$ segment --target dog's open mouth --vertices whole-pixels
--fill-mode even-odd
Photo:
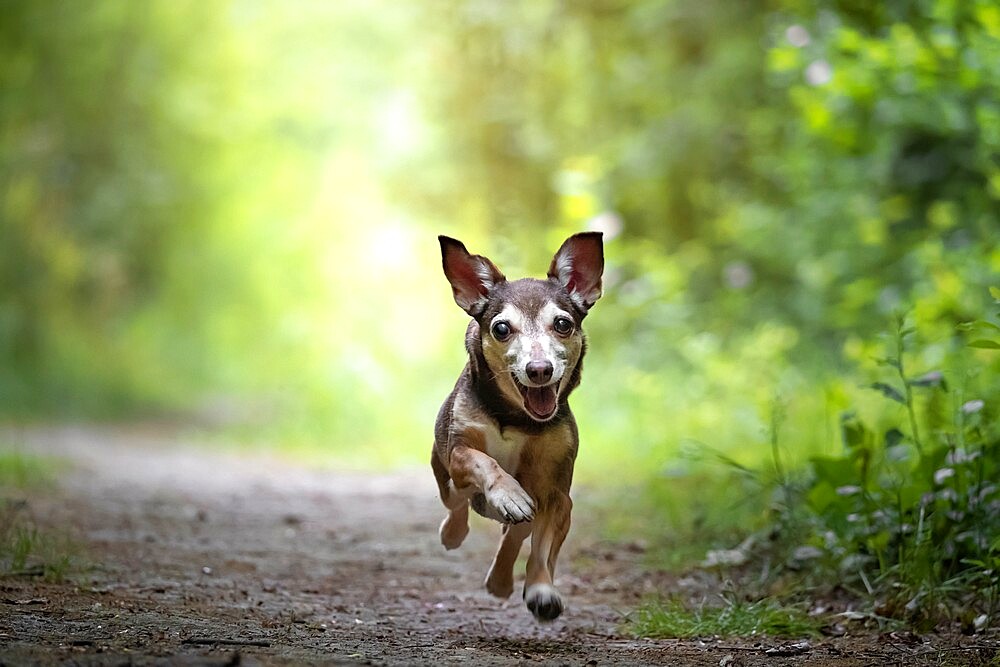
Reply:
[[[554,383],[543,387],[528,387],[515,380],[516,385],[523,398],[525,410],[534,418],[541,421],[547,420],[554,415],[558,407],[557,394],[557,384]]]

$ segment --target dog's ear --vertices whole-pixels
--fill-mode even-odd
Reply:
[[[548,271],[548,276],[562,284],[575,304],[585,312],[589,310],[602,294],[602,277],[604,264],[602,232],[585,232],[573,235],[566,240],[555,255]]]
[[[474,317],[480,314],[485,306],[488,292],[495,285],[505,280],[503,273],[486,257],[470,254],[462,242],[446,236],[439,236],[444,272],[452,287],[456,303]]]

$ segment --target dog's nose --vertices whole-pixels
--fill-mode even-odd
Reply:
[[[544,361],[532,361],[527,364],[526,369],[526,374],[531,381],[536,384],[544,384],[551,380],[553,372],[553,364],[545,359]]]

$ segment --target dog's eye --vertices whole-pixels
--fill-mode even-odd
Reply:
[[[492,329],[491,330],[494,337],[501,342],[507,339],[511,333],[511,327],[506,321],[498,321],[492,325]]]
[[[562,317],[557,317],[554,322],[553,326],[556,332],[562,335],[568,335],[572,332],[574,327],[572,322],[568,318]]]

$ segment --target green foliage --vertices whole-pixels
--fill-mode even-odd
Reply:
[[[50,582],[61,582],[73,570],[79,568],[79,560],[76,554],[76,550],[68,540],[55,537],[39,530],[31,521],[24,518],[16,508],[6,507],[0,510],[0,571],[0,575],[41,577]]]
[[[994,413],[1000,401],[1000,385],[996,376],[978,373],[967,365],[969,354],[983,354],[957,346],[940,370],[908,372],[920,349],[910,340],[918,334],[899,319],[894,335],[885,341],[886,353],[878,359],[881,379],[866,385],[882,394],[880,404],[862,414],[849,410],[840,415],[841,452],[812,457],[807,468],[788,475],[767,475],[766,469],[746,472],[760,481],[762,492],[750,504],[761,506],[760,498],[770,498],[766,518],[756,524],[762,539],[744,541],[731,565],[750,569],[763,560],[768,561],[767,576],[755,586],[786,594],[808,588],[821,597],[846,592],[867,600],[871,611],[879,616],[900,619],[923,631],[958,618],[981,618],[979,627],[995,623],[1000,597],[1000,492],[995,481],[1000,477],[1000,433]]]
[[[238,437],[271,440],[398,457],[426,449],[406,439],[435,407],[429,396],[446,392],[447,379],[436,380],[436,392],[416,388],[445,355],[446,299],[426,308],[427,295],[442,283],[431,252],[414,267],[408,251],[419,235],[434,250],[433,232],[415,224],[386,201],[379,170],[401,150],[386,132],[409,107],[405,88],[409,10],[384,2],[382,10],[366,2],[287,7],[279,3],[156,2],[112,2],[100,8],[54,2],[8,2],[0,19],[0,307],[0,414],[9,417],[129,417],[164,413],[213,428],[235,426]],[[391,304],[393,319],[428,323],[402,339],[372,303]],[[391,416],[381,409],[391,396],[402,396]]]
[[[921,330],[942,335],[981,310],[984,283],[1000,263],[992,221],[998,132],[995,13],[990,3],[903,2],[881,12],[853,6],[744,2],[471,3],[429,0],[419,5],[349,2],[291,8],[278,3],[110,3],[99,10],[56,2],[10,2],[0,23],[0,345],[0,411],[6,415],[126,416],[159,410],[234,429],[238,437],[381,461],[424,460],[428,425],[462,362],[462,320],[441,277],[433,234],[450,232],[497,259],[510,274],[541,273],[562,236],[588,225],[609,230],[607,294],[589,323],[593,346],[578,409],[592,445],[580,463],[595,475],[629,441],[628,470],[658,469],[689,437],[752,460],[762,452],[744,448],[762,428],[758,414],[775,394],[809,396],[791,408],[786,427],[806,444],[787,461],[791,468],[825,446],[823,436],[804,432],[845,394],[838,371],[866,358],[866,342],[896,306],[910,304]]]
[[[438,58],[453,65],[453,74],[428,91],[437,114],[457,120],[446,144],[456,165],[451,186],[427,203],[437,216],[448,210],[517,238],[537,238],[533,223],[544,222],[548,238],[607,213],[624,219],[619,284],[635,307],[623,332],[633,342],[636,330],[665,342],[704,328],[728,338],[767,321],[793,326],[797,343],[842,342],[846,336],[868,337],[899,304],[913,304],[920,324],[949,325],[981,306],[980,292],[963,288],[983,283],[997,260],[992,214],[998,194],[990,189],[1000,120],[993,109],[1000,85],[993,63],[998,46],[991,3],[898,3],[894,11],[876,12],[837,4],[806,9],[798,3],[690,3],[649,1],[580,6],[541,1],[528,13],[517,2],[495,12],[449,11],[439,17],[454,35]],[[424,178],[407,172],[405,193],[425,186]],[[673,361],[661,351],[656,366]]]
[[[45,484],[51,481],[54,473],[60,466],[59,462],[49,458],[25,454],[19,449],[6,450],[0,448],[0,490],[6,487],[21,488]]]
[[[745,637],[764,635],[781,637],[797,637],[817,635],[821,624],[818,620],[809,616],[797,607],[784,605],[773,599],[763,599],[751,602],[724,599],[722,605],[711,606],[703,604],[693,609],[682,601],[674,599],[646,601],[628,622],[629,630],[640,637],[670,638]]]
[[[941,603],[972,598],[972,605],[984,605],[992,615],[1000,584],[996,568],[1000,551],[1000,491],[994,481],[1000,476],[1000,436],[993,413],[1000,393],[994,377],[975,383],[960,377],[962,390],[950,390],[945,374],[935,371],[912,377],[904,370],[905,339],[914,332],[899,322],[895,337],[895,355],[882,361],[893,368],[906,394],[894,389],[890,398],[905,405],[907,420],[878,433],[868,424],[849,413],[842,416],[844,451],[839,457],[814,459],[811,479],[803,490],[810,534],[825,563],[845,584],[862,583],[869,593],[883,598],[883,613],[923,624],[937,621]],[[968,390],[987,391],[988,400],[969,398]],[[927,426],[923,444],[917,423]]]
[[[40,531],[25,513],[26,503],[6,496],[4,492],[48,485],[54,480],[55,474],[64,466],[59,460],[24,453],[20,448],[0,449],[0,575],[5,574],[20,576],[39,576],[48,581],[62,581],[75,565],[75,550],[69,542]]]

